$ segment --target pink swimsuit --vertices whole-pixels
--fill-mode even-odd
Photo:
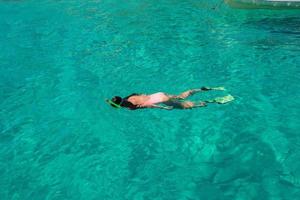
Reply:
[[[147,106],[159,103],[166,101],[166,96],[163,92],[160,92],[152,94],[149,96],[151,98],[145,102],[144,104],[143,102],[143,106]]]

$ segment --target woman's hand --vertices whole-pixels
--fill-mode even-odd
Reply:
[[[175,107],[171,106],[166,106],[162,109],[171,110]]]
[[[198,106],[202,107],[206,107],[208,105],[204,102],[200,102],[200,105]]]

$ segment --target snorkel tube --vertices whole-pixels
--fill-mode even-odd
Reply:
[[[112,100],[108,99],[107,99],[104,101],[115,108],[122,108],[122,106],[113,102]],[[120,105],[122,103],[121,101]]]

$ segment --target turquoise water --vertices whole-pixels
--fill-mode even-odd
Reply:
[[[0,1],[0,200],[80,199],[87,200],[113,199],[144,200],[234,200],[266,199],[275,200],[292,200],[300,198],[300,100],[300,11],[233,10],[220,1],[192,0],[183,1],[167,0],[163,1],[115,0],[29,1]],[[130,111],[113,109],[104,103],[103,99],[116,95],[124,96],[134,92],[149,93],[160,91],[177,94],[187,89],[203,86],[225,86],[236,99],[233,103],[225,105],[210,105],[205,108],[181,111],[147,110]],[[195,95],[191,99],[207,99],[224,93],[211,92]]]

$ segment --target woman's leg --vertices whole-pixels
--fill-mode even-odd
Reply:
[[[197,102],[199,103],[188,101],[183,101],[185,102],[181,102],[182,106],[182,109],[190,109],[199,107],[203,107],[207,106],[205,102]]]
[[[216,87],[212,88],[208,87],[202,87],[199,89],[194,89],[188,90],[178,95],[170,95],[168,96],[172,99],[184,99],[196,93],[204,91],[215,90],[225,90],[225,88],[223,87]]]
[[[197,102],[186,101],[180,102],[178,103],[181,105],[181,109],[189,109],[199,107],[203,107],[207,106],[207,103],[211,103],[224,104],[228,103],[234,100],[234,98],[233,96],[229,94],[229,95],[222,97],[218,97],[214,99],[210,100],[203,101]]]
[[[171,106],[176,109],[190,109],[200,107],[205,107],[209,103],[225,104],[230,102],[234,100],[234,98],[232,95],[228,95],[223,97],[218,97],[214,99],[210,100],[201,101],[199,102],[185,101],[181,101],[177,99],[170,99],[169,101],[161,102],[164,104],[168,106]]]

